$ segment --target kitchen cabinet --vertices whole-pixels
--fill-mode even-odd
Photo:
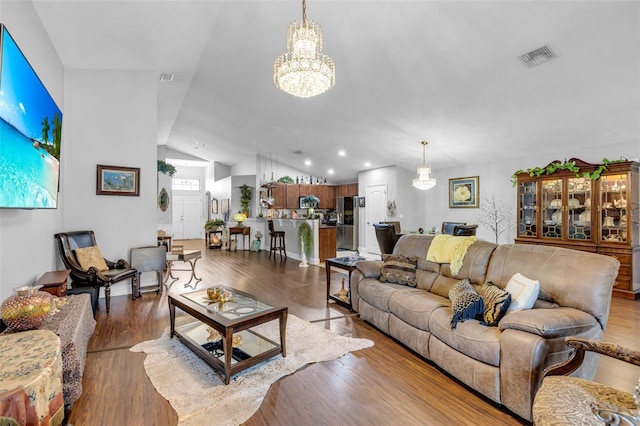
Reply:
[[[285,208],[290,209],[299,209],[299,204],[300,190],[298,184],[287,184],[286,187],[286,199]]]
[[[267,184],[262,185],[263,191],[266,191],[268,197],[272,198],[273,202],[270,207],[272,209],[281,209],[285,208],[286,202],[286,193],[287,185],[283,183],[272,182]]]
[[[358,196],[358,184],[356,183],[350,183],[348,184],[342,184],[338,186],[336,196],[338,197],[342,196],[346,197],[351,196]]]
[[[337,242],[336,233],[336,226],[321,226],[319,229],[319,261],[324,262],[328,258],[336,258],[336,240]]]
[[[336,186],[326,185],[296,184],[289,184],[287,187],[287,208],[293,209],[294,208],[299,208],[299,197],[304,197],[309,195],[313,195],[321,199],[317,208],[322,209],[335,209],[336,203]]]
[[[610,163],[595,181],[583,176],[583,172],[591,173],[599,168],[600,164],[590,164],[577,159],[572,159],[580,169],[580,173],[564,170],[534,178],[525,172],[517,175],[517,234],[516,243],[527,244],[550,245],[609,255],[618,259],[621,264],[613,292],[617,296],[633,299],[640,299],[640,227],[638,217],[638,171],[640,163],[627,161]]]

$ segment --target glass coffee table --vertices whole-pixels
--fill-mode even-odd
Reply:
[[[213,302],[208,298],[206,289],[180,294],[168,294],[170,318],[170,337],[176,336],[188,347],[212,367],[223,374],[225,384],[229,384],[231,377],[241,371],[279,354],[286,358],[286,327],[288,307],[274,307],[259,301],[252,295],[233,289],[223,288],[224,291],[232,292],[232,299],[224,303]],[[276,319],[279,319],[279,342],[275,342],[251,330],[251,328]],[[175,327],[175,310],[176,306],[194,319],[187,324]]]

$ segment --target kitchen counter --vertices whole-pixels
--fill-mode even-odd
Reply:
[[[311,255],[306,261],[310,264],[317,265],[321,263],[320,256],[320,244],[321,238],[319,229],[332,228],[336,226],[322,225],[320,219],[288,218],[273,218],[274,227],[276,231],[285,231],[285,241],[287,256],[297,260],[301,260],[301,255],[298,242],[298,229],[301,223],[306,222],[311,226],[313,233],[313,247]],[[244,223],[248,226],[252,226],[252,231],[255,235],[253,228],[262,232],[264,236],[263,239],[262,250],[270,250],[270,241],[267,223],[268,218],[265,217],[261,218],[250,218]]]

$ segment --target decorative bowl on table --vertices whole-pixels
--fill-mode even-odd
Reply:
[[[15,331],[21,331],[35,329],[39,327],[51,313],[55,311],[56,307],[51,294],[41,291],[37,291],[43,286],[25,286],[14,289],[16,294],[6,299],[0,306],[0,314],[4,323],[10,328]]]

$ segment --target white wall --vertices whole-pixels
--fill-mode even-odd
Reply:
[[[157,124],[156,73],[151,71],[68,70],[66,74],[65,97],[65,121],[62,164],[63,176],[61,190],[65,195],[62,205],[62,230],[69,231],[87,229],[94,230],[98,244],[104,256],[109,260],[129,259],[129,248],[156,244],[157,172],[156,130]],[[135,167],[140,168],[140,197],[133,197],[96,195],[96,164]],[[122,283],[113,287],[112,295],[130,293],[130,287]]]
[[[577,158],[590,163],[600,163],[604,157],[614,161],[623,157],[630,160],[637,160],[640,156],[640,145],[637,140],[621,144],[597,146],[577,153],[571,146],[554,153],[527,156],[523,151],[523,157],[504,162],[482,163],[455,168],[435,170],[433,175],[439,180],[436,187],[424,192],[417,211],[424,211],[422,221],[429,227],[434,226],[439,229],[443,221],[458,221],[470,223],[478,223],[479,208],[448,208],[448,180],[452,178],[472,176],[479,176],[481,204],[483,197],[489,196],[493,191],[497,200],[501,201],[511,209],[512,217],[509,230],[502,234],[499,243],[512,243],[516,235],[515,221],[516,197],[516,190],[511,183],[511,177],[515,171],[520,169],[524,170],[538,166],[542,167],[552,162],[573,158]],[[479,228],[477,234],[480,239],[494,241],[495,237],[491,230],[484,228]]]
[[[55,269],[57,253],[55,249],[53,235],[61,229],[62,213],[66,192],[61,188],[58,208],[54,210],[26,210],[0,209],[0,301],[13,294],[12,289],[19,286],[31,284],[44,272]],[[43,28],[31,2],[0,2],[0,22],[4,23],[9,31],[52,96],[63,113],[63,136],[61,148],[61,162],[64,166],[68,149],[65,139],[67,124],[64,97],[64,68],[56,52]],[[60,174],[64,178],[64,170]]]

